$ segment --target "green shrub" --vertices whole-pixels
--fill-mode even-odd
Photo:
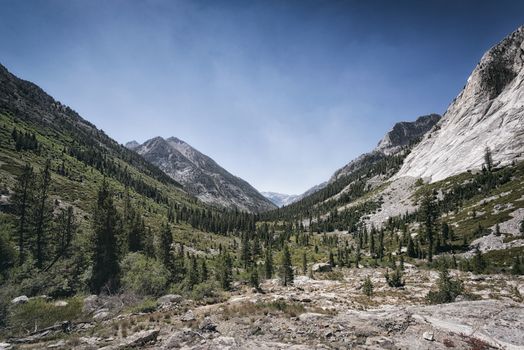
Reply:
[[[75,320],[81,316],[83,303],[81,296],[67,300],[68,304],[65,306],[55,306],[53,302],[48,302],[43,298],[30,299],[27,303],[11,306],[8,315],[8,326],[12,335],[22,334],[28,330],[32,330],[36,327],[40,329],[51,326],[58,322]]]
[[[390,275],[388,271],[387,270],[385,276],[387,284],[391,287],[396,288],[403,287],[406,283],[402,280],[403,274],[400,268],[396,268],[396,270]]]
[[[154,311],[157,309],[158,305],[157,301],[154,299],[148,298],[143,300],[139,303],[140,304],[135,305],[131,308],[131,312],[138,313],[149,313]]]
[[[436,304],[453,302],[457,296],[463,294],[463,286],[461,280],[453,280],[449,275],[447,268],[443,267],[440,272],[439,279],[437,282],[438,290],[428,292],[426,297],[427,301],[431,304]]]
[[[121,282],[124,290],[133,292],[139,295],[159,295],[164,292],[168,281],[167,277],[169,273],[161,263],[155,259],[147,257],[140,253],[131,253],[126,255],[121,264],[122,277]]]
[[[367,276],[364,281],[362,287],[363,292],[366,296],[371,297],[373,294],[373,284],[369,276]]]

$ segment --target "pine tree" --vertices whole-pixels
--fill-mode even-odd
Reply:
[[[261,289],[260,288],[259,276],[258,271],[256,264],[255,265],[251,267],[250,276],[250,285],[257,290]]]
[[[240,259],[242,262],[245,269],[250,265],[251,261],[251,252],[248,238],[247,234],[243,234],[242,236],[241,245]]]
[[[201,265],[201,272],[200,274],[201,278],[201,282],[207,282],[208,278],[209,278],[209,274],[207,266],[206,261],[207,260],[203,259]]]
[[[287,286],[293,284],[293,280],[294,278],[290,252],[287,244],[284,244],[282,258],[280,277],[282,284],[282,285]]]
[[[273,266],[273,260],[271,248],[267,248],[266,251],[264,266],[265,270],[265,278],[267,279],[271,279],[273,276],[274,269]]]
[[[49,190],[51,179],[50,159],[48,159],[39,177],[39,181],[37,184],[35,200],[32,216],[32,220],[35,238],[35,250],[36,266],[41,269],[43,266],[47,251],[47,236],[52,216],[52,211],[53,209],[49,199]]]
[[[306,275],[307,271],[307,257],[306,252],[303,252],[302,259],[302,270],[304,275]]]
[[[233,279],[233,265],[231,257],[228,252],[221,256],[219,263],[218,270],[218,279],[223,290],[230,290]]]
[[[373,288],[374,290],[373,284],[369,276],[366,276],[366,277],[362,286],[362,290],[365,295],[369,297],[371,297],[373,294]]]
[[[97,202],[94,209],[93,218],[94,243],[93,266],[91,281],[91,291],[98,294],[105,286],[109,292],[116,291],[119,285],[119,277],[120,271],[118,257],[117,237],[119,233],[117,231],[119,216],[114,204],[112,194],[105,179],[98,193]]]
[[[32,201],[33,188],[34,182],[34,175],[32,167],[28,164],[26,164],[23,169],[21,174],[18,179],[15,189],[15,193],[13,196],[13,202],[18,218],[17,232],[18,236],[19,264],[20,266],[25,262],[26,254],[25,250],[28,237],[28,218]]]
[[[329,254],[329,258],[328,262],[331,267],[335,267],[335,263],[334,258],[332,251],[330,251]]]
[[[192,255],[190,259],[190,265],[188,271],[188,275],[187,279],[189,288],[192,289],[194,285],[198,284],[200,279],[198,266],[196,256]]]
[[[421,218],[425,231],[426,239],[428,243],[428,250],[427,248],[428,256],[428,261],[431,262],[433,255],[435,239],[435,227],[438,214],[437,208],[433,200],[433,194],[427,192],[422,200],[420,211]]]
[[[493,168],[493,161],[491,151],[492,150],[488,147],[486,147],[485,150],[484,159],[484,163],[485,169],[489,172],[491,172]]]

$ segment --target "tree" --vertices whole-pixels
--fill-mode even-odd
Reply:
[[[363,293],[367,296],[370,297],[373,295],[373,284],[369,276],[366,276],[366,277],[363,283],[362,288]]]
[[[46,271],[50,269],[60,258],[68,258],[71,254],[70,250],[73,237],[75,235],[77,228],[76,217],[75,219],[74,211],[72,206],[68,206],[66,209],[62,208],[59,213],[57,219],[56,232],[57,230],[57,245],[56,250],[55,257],[51,263],[45,268]]]
[[[435,238],[434,235],[435,231],[435,227],[438,216],[438,211],[434,201],[432,193],[427,192],[423,198],[420,209],[421,220],[423,224],[425,231],[426,238],[428,243],[428,261],[431,262],[432,260],[434,248],[434,242]]]
[[[260,288],[259,278],[258,269],[256,265],[255,263],[255,265],[251,267],[250,276],[250,285],[257,290],[261,289]]]
[[[410,257],[415,258],[417,255],[412,237],[409,234],[408,239],[408,241],[406,254]]]
[[[481,273],[485,270],[486,266],[486,262],[483,256],[482,257],[482,253],[477,246],[476,248],[475,246],[475,254],[472,259],[472,266],[473,272],[477,273],[477,274]]]
[[[484,159],[484,163],[485,169],[489,172],[491,172],[493,168],[493,162],[491,150],[489,147],[486,147],[485,150]]]
[[[117,232],[119,216],[113,201],[113,195],[110,190],[105,178],[98,192],[97,201],[94,209],[92,223],[94,233],[93,266],[91,281],[91,292],[99,294],[104,286],[110,292],[116,291],[119,286],[120,269],[119,265],[118,256],[117,237],[120,232]]]
[[[462,294],[463,290],[463,286],[460,280],[452,280],[444,263],[442,266],[439,274],[439,278],[437,282],[438,290],[428,292],[426,298],[430,304],[446,303],[453,302],[458,295]]]
[[[331,267],[335,267],[335,263],[334,258],[332,251],[330,251],[329,254],[329,259],[328,261]]]
[[[205,282],[208,280],[209,276],[208,268],[207,267],[206,261],[207,260],[203,259],[201,265],[201,271],[200,275],[201,279],[201,282]]]
[[[302,270],[304,275],[306,275],[307,271],[307,257],[306,252],[303,252],[302,259]]]
[[[44,168],[39,177],[39,181],[37,184],[35,200],[35,205],[33,209],[33,224],[36,243],[35,255],[36,261],[36,266],[41,269],[43,266],[47,250],[46,251],[47,241],[47,233],[52,217],[52,205],[49,200],[49,190],[51,179],[50,159],[48,159],[45,164]]]
[[[218,274],[217,278],[223,290],[230,290],[233,279],[233,274],[232,265],[233,265],[231,257],[228,253],[224,253],[220,258],[218,268]]]
[[[266,250],[264,266],[265,270],[265,278],[267,279],[271,279],[273,276],[274,269],[273,266],[273,260],[271,248],[267,248]]]
[[[194,285],[198,284],[200,279],[199,272],[199,270],[196,257],[195,255],[192,255],[190,259],[190,265],[187,280],[189,288],[192,289]]]
[[[19,265],[21,265],[25,262],[26,254],[25,250],[26,246],[26,241],[28,238],[28,218],[30,209],[30,205],[32,201],[34,175],[32,167],[28,164],[23,167],[21,175],[18,178],[13,197],[13,202],[18,218],[18,222],[17,233],[18,235]]]
[[[240,259],[243,263],[244,268],[247,269],[251,262],[251,253],[248,235],[244,233],[242,236],[241,245]]]
[[[293,284],[293,280],[294,278],[292,265],[290,252],[287,244],[284,244],[282,258],[280,277],[282,284],[282,285],[287,286]]]
[[[403,274],[400,268],[398,267],[397,267],[394,272],[390,275],[388,271],[386,271],[385,278],[387,283],[390,287],[397,288],[404,286],[404,281],[402,280]]]

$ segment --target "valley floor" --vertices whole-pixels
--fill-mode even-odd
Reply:
[[[453,270],[452,275],[458,276],[463,282],[469,298],[449,304],[427,305],[424,296],[434,287],[438,272],[422,269],[406,264],[405,277],[406,286],[402,288],[387,287],[384,277],[385,269],[336,269],[332,272],[315,274],[315,280],[305,276],[296,276],[293,287],[283,287],[275,280],[267,280],[261,285],[262,293],[241,285],[221,302],[204,305],[175,296],[165,297],[161,301],[169,300],[149,312],[137,313],[113,312],[111,305],[118,304],[101,298],[89,297],[84,302],[84,309],[91,315],[89,322],[73,324],[68,335],[59,331],[47,341],[39,340],[39,335],[18,345],[20,349],[123,349],[127,348],[156,349],[449,349],[524,349],[524,306],[521,294],[524,294],[524,278],[505,275],[477,275]],[[360,287],[365,276],[371,276],[375,291],[371,297],[364,296]],[[15,345],[16,339],[7,340]]]

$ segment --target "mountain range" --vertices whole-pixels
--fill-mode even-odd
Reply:
[[[198,151],[185,142],[175,137],[166,138],[156,137],[139,145],[136,141],[127,143],[126,146],[141,155],[145,159],[158,167],[169,176],[183,185],[185,190],[205,203],[221,207],[256,213],[277,208],[274,204],[262,195],[248,183],[240,178],[233,175],[217,164],[214,160]]]

